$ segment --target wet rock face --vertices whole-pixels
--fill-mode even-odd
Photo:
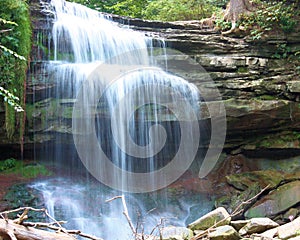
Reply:
[[[213,104],[218,100],[211,89],[212,85],[203,80],[203,74],[195,68],[195,62],[203,67],[212,79],[214,87],[218,87],[225,105],[227,116],[227,136],[225,150],[259,153],[263,150],[282,150],[291,152],[296,149],[295,154],[300,155],[299,146],[300,135],[295,134],[300,130],[299,120],[300,116],[299,100],[300,96],[300,84],[299,74],[295,68],[297,62],[284,59],[278,59],[274,57],[278,50],[278,46],[283,43],[291,47],[291,56],[300,46],[300,32],[295,32],[287,36],[283,35],[270,36],[265,39],[254,42],[245,36],[224,36],[214,30],[200,29],[196,22],[180,22],[168,23],[122,18],[118,16],[111,16],[114,21],[119,22],[120,26],[128,27],[128,23],[132,29],[143,32],[156,38],[163,38],[168,48],[179,50],[183,54],[173,53],[168,54],[170,70],[182,76],[190,82],[194,83],[205,97],[207,104]],[[50,17],[41,12],[41,6],[38,0],[30,1],[33,25],[34,39],[40,39],[33,44],[32,59],[32,73],[29,77],[27,96],[28,102],[35,104],[33,100],[33,88],[37,89],[34,101],[43,101],[42,96],[43,91],[51,91],[52,85],[44,86],[40,85],[32,86],[31,79],[38,79],[46,74],[43,70],[43,62],[49,54],[48,34],[51,28],[51,22],[45,20]],[[29,133],[38,132],[42,126],[42,113],[48,110],[48,106],[43,107],[39,105],[37,110],[28,114]],[[70,123],[68,113],[56,112],[64,116],[63,126],[53,125],[51,131],[70,134]],[[50,140],[47,131],[43,140],[43,134],[39,134],[39,142]],[[273,141],[284,132],[289,136],[277,142]],[[203,104],[203,119],[209,119],[210,115],[205,113],[205,104]],[[34,130],[30,124],[33,120],[38,124],[38,128]]]

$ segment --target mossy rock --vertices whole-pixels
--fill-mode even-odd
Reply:
[[[272,170],[261,170],[263,171],[259,171],[247,172],[238,174],[234,174],[227,176],[226,177],[227,182],[234,187],[239,190],[245,190],[249,188],[252,188],[253,185],[257,185],[262,189],[266,187],[267,185],[269,189],[271,189],[276,188],[284,179],[285,175],[282,173],[278,171]]]
[[[16,184],[9,188],[8,192],[6,194],[3,199],[3,200],[7,202],[9,207],[10,207],[13,209],[26,206],[33,206],[35,205],[34,200],[35,202],[35,197],[29,190],[27,186],[27,184]]]
[[[289,183],[285,184],[279,187],[266,196],[261,199],[257,202],[245,213],[245,217],[249,218],[258,217],[271,217],[285,211],[291,207],[294,206],[300,202],[300,181],[296,181]]]
[[[255,144],[257,148],[281,148],[283,149],[292,148],[296,149],[300,147],[300,133],[296,132],[290,132],[287,131],[273,135],[268,136],[262,139],[257,141]]]
[[[215,203],[215,207],[223,207],[227,209],[227,210],[230,214],[234,211],[239,207],[241,203],[253,198],[255,196],[261,191],[261,189],[258,184],[253,184],[252,186],[244,191],[236,191],[229,195],[224,196],[217,199],[216,199]],[[243,211],[239,212],[241,213],[237,215],[235,215],[233,219],[238,219],[243,216],[243,212],[247,209],[248,209],[249,205],[253,204],[253,202],[249,202],[248,206],[247,204],[243,205]],[[252,200],[255,201],[255,199]],[[241,210],[241,209],[237,209],[239,210]]]
[[[16,184],[10,187],[7,192],[3,198],[3,200],[7,209],[10,210],[16,209],[22,207],[28,207],[26,206],[34,207],[40,209],[44,208],[42,197],[39,192],[31,188],[27,184],[21,183],[23,184]],[[31,221],[35,221],[44,222],[46,217],[44,213],[40,212],[29,211],[28,216],[29,220]],[[21,214],[23,211],[18,212],[9,214],[9,218],[13,219],[17,218],[17,214]]]

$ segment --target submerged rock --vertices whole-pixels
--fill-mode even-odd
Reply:
[[[222,226],[230,224],[231,218],[229,214],[226,210],[225,208],[221,207],[218,208],[212,211],[193,222],[188,225],[188,229],[189,228],[192,230],[205,230],[211,227],[215,224],[218,223],[216,226]]]

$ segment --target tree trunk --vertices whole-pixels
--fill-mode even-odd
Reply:
[[[250,1],[248,0],[230,0],[227,6],[224,17],[224,20],[229,21],[232,23],[232,26],[230,30],[228,31],[223,33],[223,34],[227,34],[232,32],[235,28],[236,27],[236,23],[239,19],[242,13],[243,14],[248,14],[253,11],[254,7]]]
[[[26,227],[18,224],[14,224],[12,220],[8,220],[0,219],[0,239],[7,240],[42,240],[40,239],[47,240],[73,240],[77,239],[68,234],[64,233],[51,232],[42,230],[36,229],[32,227]]]

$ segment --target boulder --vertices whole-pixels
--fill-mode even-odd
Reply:
[[[283,225],[277,228],[278,237],[281,239],[287,239],[292,237],[296,237],[300,235],[300,217],[297,218],[291,222]]]
[[[231,223],[231,227],[232,226],[238,231],[243,227],[251,221],[249,220],[238,220],[234,221],[231,221],[230,225]]]
[[[289,240],[300,240],[300,236],[296,236],[296,237],[289,238]]]
[[[266,196],[261,199],[252,206],[249,210],[244,213],[246,218],[258,217],[273,216],[286,210],[300,202],[300,181],[295,181],[283,185],[279,187]]]
[[[175,240],[179,240],[190,239],[193,235],[193,231],[185,227],[181,227],[170,226],[163,228],[161,231],[161,239],[164,240],[168,240],[170,239]]]
[[[266,231],[259,235],[266,238],[273,238],[277,233],[277,228],[274,228],[270,229]]]
[[[295,93],[300,93],[300,81],[290,81],[288,82],[287,83],[287,88],[290,92]]]
[[[286,212],[284,213],[283,218],[285,220],[291,221],[295,219],[298,215],[299,214],[299,210],[296,208],[291,208]]]
[[[216,226],[222,226],[230,224],[231,218],[229,214],[226,210],[225,208],[221,207],[218,208],[210,212],[198,219],[188,225],[188,229],[189,228],[192,230],[205,230],[211,227],[215,224],[218,223]]]
[[[268,218],[252,218],[249,223],[248,223],[243,227],[239,230],[239,234],[242,235],[250,234],[255,233],[260,233],[265,231],[279,226],[279,224]]]
[[[235,240],[240,239],[240,237],[238,233],[232,226],[226,225],[224,226],[220,226],[214,229],[214,231],[213,231],[208,234],[208,238],[211,240]]]

